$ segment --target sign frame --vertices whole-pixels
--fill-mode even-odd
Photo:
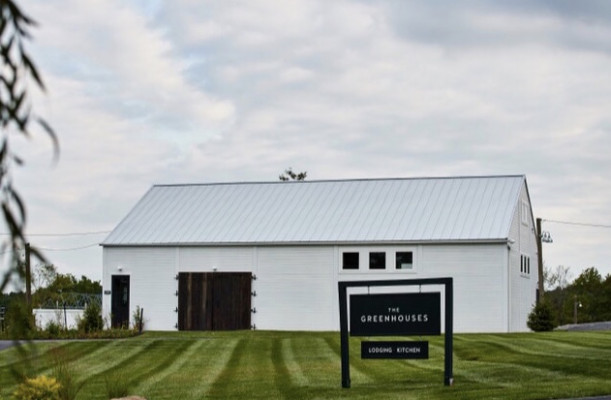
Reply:
[[[358,281],[338,281],[340,328],[341,366],[342,388],[350,388],[349,344],[349,340],[347,296],[348,288],[357,287],[380,287],[405,286],[443,285],[445,297],[445,321],[444,325],[445,329],[444,350],[444,385],[449,386],[453,385],[453,358],[452,354],[453,348],[453,278],[448,277],[444,278],[411,279],[401,280],[380,280]]]

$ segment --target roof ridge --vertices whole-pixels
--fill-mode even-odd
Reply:
[[[294,181],[258,181],[210,182],[188,183],[177,183],[153,184],[152,187],[170,187],[193,186],[208,186],[231,185],[257,185],[280,184],[303,184],[326,183],[357,182],[369,182],[400,181],[444,180],[480,179],[518,178],[525,178],[525,174],[505,174],[503,175],[478,175],[468,176],[470,175],[456,176],[406,177],[365,178],[330,179]]]

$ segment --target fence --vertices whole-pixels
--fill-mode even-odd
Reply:
[[[36,320],[36,324],[43,329],[51,323],[55,323],[66,329],[77,329],[78,321],[82,318],[84,310],[89,304],[97,304],[101,309],[102,295],[100,294],[64,293],[60,297],[50,298],[40,302],[40,308],[32,309]]]

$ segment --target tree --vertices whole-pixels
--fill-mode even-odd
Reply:
[[[554,321],[552,308],[547,301],[542,301],[535,305],[528,317],[527,326],[532,330],[536,332],[547,331],[551,331],[554,327]]]
[[[279,175],[279,180],[282,181],[287,181],[291,180],[298,181],[303,181],[306,179],[307,175],[307,171],[305,171],[297,173],[293,172],[292,167],[290,167],[285,170],[283,174]]]
[[[27,242],[24,231],[26,220],[26,211],[25,204],[12,182],[10,171],[17,166],[23,165],[23,160],[12,150],[11,139],[16,135],[27,137],[31,136],[32,122],[48,134],[53,143],[55,156],[58,156],[59,149],[56,135],[46,121],[33,113],[28,92],[31,79],[35,86],[44,91],[45,87],[37,69],[25,48],[26,41],[31,39],[29,30],[36,25],[35,21],[23,13],[13,0],[0,0],[0,57],[2,65],[0,72],[0,127],[1,131],[0,148],[0,205],[4,222],[10,237],[0,247],[0,253],[5,254],[11,252],[12,256],[2,261],[9,264],[8,270],[0,280],[0,291],[4,290],[12,279],[19,279],[23,277],[23,265],[19,257],[20,250],[24,249]],[[43,261],[43,255],[33,247],[30,254]]]
[[[546,266],[544,266],[544,272],[543,276],[545,287],[546,292],[558,288],[563,289],[567,287],[571,276],[570,272],[570,268],[562,265],[558,265],[555,270],[552,270]]]
[[[571,291],[575,302],[579,304],[579,322],[591,322],[600,321],[603,313],[603,301],[605,297],[603,290],[603,282],[600,274],[595,267],[591,267],[584,270],[575,280],[571,285]]]
[[[33,304],[39,306],[43,304],[53,303],[57,302],[61,303],[75,295],[98,295],[102,293],[102,287],[100,281],[93,281],[85,276],[78,279],[71,274],[64,274],[58,273],[55,267],[51,265],[42,265],[37,270],[37,275],[41,269],[49,277],[50,281],[43,286],[38,287],[33,297]]]

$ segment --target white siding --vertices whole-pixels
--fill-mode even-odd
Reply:
[[[254,255],[255,253],[253,247],[183,247],[179,249],[179,263],[178,268],[179,272],[212,272],[215,267],[218,271],[229,272],[251,272],[256,273]]]
[[[503,272],[506,265],[505,245],[474,245],[437,245],[423,246],[422,251],[421,278],[438,277],[453,277],[454,283],[454,331],[459,332],[502,332],[507,330],[507,288]]]
[[[252,315],[252,322],[258,329],[281,330],[339,330],[337,281],[344,280],[415,279],[450,276],[454,278],[454,328],[456,332],[503,332],[524,327],[530,297],[519,298],[522,290],[529,290],[525,285],[507,284],[507,259],[518,255],[517,276],[513,264],[510,269],[512,278],[518,282],[532,282],[519,274],[519,250],[508,251],[508,244],[498,244],[463,244],[404,246],[294,246],[242,247],[108,248],[104,249],[104,289],[110,289],[110,275],[117,272],[118,265],[123,268],[122,273],[131,275],[131,308],[139,305],[145,308],[146,330],[174,330],[178,315],[174,311],[177,305],[175,275],[179,272],[209,272],[215,268],[220,272],[252,272],[258,278],[252,282],[257,295],[251,300],[256,313]],[[359,271],[341,271],[341,253],[346,249],[366,254],[370,251],[386,251],[388,257],[396,251],[408,249],[414,251],[414,271],[397,271],[390,267],[382,271],[369,271],[365,264]],[[110,308],[110,296],[104,295],[105,314]],[[442,291],[440,287],[423,287],[421,291]],[[371,293],[380,291],[391,292],[398,288],[371,289]],[[509,326],[509,309],[517,310]],[[408,287],[405,291],[417,291],[418,287]],[[357,289],[362,292],[368,289]]]
[[[174,311],[178,303],[175,293],[177,289],[177,283],[175,279],[177,262],[177,250],[173,248],[164,248],[145,247],[141,248],[104,248],[103,255],[104,262],[103,287],[105,291],[111,291],[111,275],[130,275],[130,321],[137,305],[144,309],[145,330],[173,330],[177,320],[177,315]],[[111,295],[104,294],[103,299],[103,316],[110,321],[111,303]]]
[[[334,247],[329,246],[315,246],[311,247],[257,247],[257,259],[258,271],[256,285],[257,297],[253,300],[257,310],[255,318],[257,329],[305,330],[330,330],[335,326],[334,322],[338,318],[334,306],[337,302],[337,283],[334,279],[333,272],[336,267]]]
[[[509,274],[510,296],[510,331],[529,331],[526,323],[528,315],[536,301],[536,293],[538,281],[538,257],[534,219],[531,213],[531,207],[526,185],[524,185],[521,192],[519,201],[516,207],[510,230],[510,238],[515,241],[511,245]],[[530,261],[530,273],[522,273],[521,268],[521,255],[529,257]]]

